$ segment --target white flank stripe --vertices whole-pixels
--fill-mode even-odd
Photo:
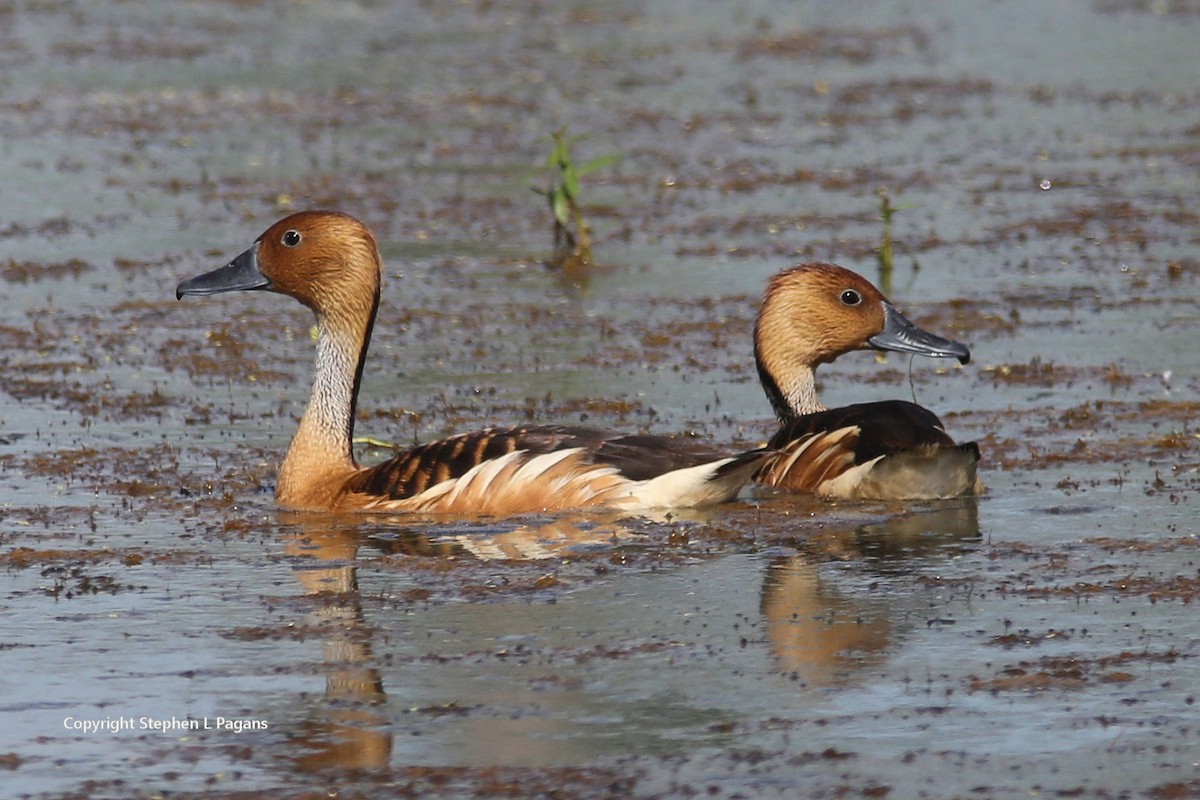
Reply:
[[[886,456],[881,455],[867,462],[855,466],[847,470],[833,479],[824,482],[816,488],[820,493],[835,497],[857,497],[856,489],[875,465]]]
[[[741,470],[716,480],[716,471],[735,459],[727,458],[693,467],[675,470],[646,481],[631,483],[628,495],[620,499],[622,507],[651,509],[655,508],[688,507],[717,503],[732,499],[746,482],[759,464],[754,463]]]

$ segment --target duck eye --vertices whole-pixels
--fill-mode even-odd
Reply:
[[[840,296],[840,301],[847,306],[858,306],[862,301],[862,296],[856,291],[848,289],[842,292]]]
[[[283,235],[281,241],[283,245],[290,248],[295,247],[301,242],[302,237],[300,233],[293,229],[288,229]]]

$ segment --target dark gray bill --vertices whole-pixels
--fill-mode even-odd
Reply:
[[[262,290],[271,288],[271,282],[258,268],[256,255],[257,243],[225,266],[183,281],[177,286],[176,295],[178,300],[187,295],[206,295],[239,290]]]
[[[868,344],[877,349],[916,354],[931,357],[953,357],[963,364],[970,362],[970,351],[965,345],[936,335],[916,326],[891,305],[885,302],[885,326],[882,332],[868,339]]]

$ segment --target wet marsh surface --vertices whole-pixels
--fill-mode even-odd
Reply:
[[[1200,7],[1185,0],[804,3],[778,2],[431,3],[205,2],[0,2],[0,376],[0,783],[9,797],[465,796],[470,797],[1200,797],[1198,451],[1200,216]],[[987,494],[977,500],[901,505],[835,503],[749,490],[737,504],[657,520],[586,516],[473,522],[283,514],[272,507],[273,474],[307,398],[312,355],[307,311],[273,294],[174,301],[177,280],[226,263],[278,217],[297,208],[333,207],[362,218],[378,235],[388,271],[359,408],[358,435],[399,443],[510,421],[572,422],[697,435],[737,448],[767,438],[772,420],[753,368],[749,328],[766,277],[799,260],[833,260],[878,280],[879,188],[901,207],[892,223],[898,257],[887,294],[918,323],[973,347],[969,366],[854,353],[819,372],[825,404],[916,395],[962,440],[980,441]],[[545,269],[552,227],[534,186],[554,129],[586,134],[580,158],[616,151],[622,160],[583,183],[599,266],[583,277]],[[142,728],[171,718],[209,725],[196,731]],[[125,720],[134,729],[89,731],[71,725]],[[386,457],[386,447],[362,445],[363,461]]]

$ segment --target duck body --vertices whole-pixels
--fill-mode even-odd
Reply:
[[[937,499],[975,493],[979,450],[976,443],[957,444],[944,430],[938,417],[927,409],[907,401],[882,401],[846,406],[797,417],[781,427],[767,445],[776,452],[758,475],[759,482],[780,488],[835,497],[867,499]]]
[[[524,426],[485,429],[423,444],[357,474],[346,483],[342,507],[368,510],[437,512],[447,508],[471,508],[490,515],[559,511],[591,507],[637,510],[702,506],[731,500],[767,458],[766,448],[728,457],[679,437],[620,434],[594,428],[570,426]]]
[[[981,489],[976,473],[980,454],[976,443],[956,444],[934,413],[912,402],[891,400],[827,409],[816,398],[815,369],[854,349],[885,350],[970,361],[967,347],[923,330],[906,319],[869,281],[850,271],[832,264],[807,264],[782,271],[770,281],[755,325],[755,353],[760,379],[782,425],[767,445],[775,452],[754,478],[760,483],[789,490],[842,498],[881,499],[931,499],[975,494]]]
[[[771,455],[766,448],[728,456],[681,437],[615,434],[592,428],[568,426],[530,426],[485,429],[421,445],[374,466],[360,467],[352,452],[354,417],[363,368],[380,297],[382,264],[374,238],[362,222],[341,213],[312,211],[290,215],[269,228],[251,247],[225,266],[179,283],[177,297],[239,291],[269,291],[289,295],[311,309],[317,319],[317,353],[311,397],[277,476],[276,503],[295,510],[410,512],[433,514],[502,516],[597,507],[630,511],[701,506],[732,499]]]

